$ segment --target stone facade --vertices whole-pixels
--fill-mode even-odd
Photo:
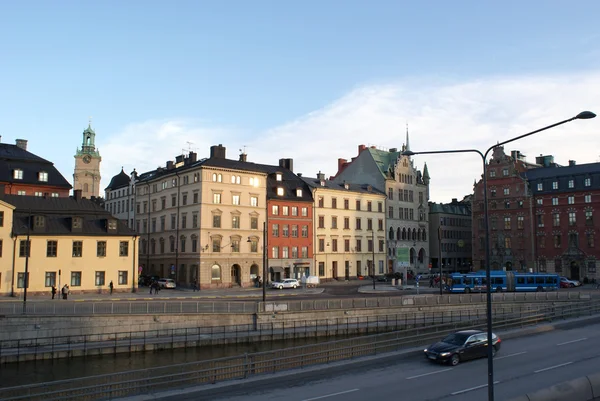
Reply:
[[[100,180],[101,182],[100,168],[101,156],[95,146],[95,132],[90,125],[82,132],[82,143],[81,148],[78,148],[75,155],[75,165],[73,177],[73,189],[82,191],[82,197],[89,199],[100,197]]]

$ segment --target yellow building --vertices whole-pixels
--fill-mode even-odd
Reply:
[[[109,283],[113,283],[114,291],[135,291],[137,284],[137,234],[93,201],[81,198],[81,190],[75,190],[74,196],[67,198],[53,198],[11,195],[0,196],[0,295],[22,296],[26,285],[28,294],[50,294],[53,285],[59,292],[64,285],[68,285],[71,293],[100,292],[109,292]]]
[[[314,253],[318,274],[324,280],[332,279],[347,280],[360,276],[379,275],[387,274],[386,263],[386,239],[384,206],[386,198],[384,193],[367,184],[358,184],[342,183],[326,180],[324,174],[319,173],[317,178],[302,178],[312,189],[315,202],[313,210],[315,245]]]

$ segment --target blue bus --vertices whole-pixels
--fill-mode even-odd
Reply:
[[[504,292],[547,291],[558,290],[560,285],[560,276],[556,274],[534,273],[522,273],[510,271],[490,271],[491,289],[494,292]],[[459,273],[454,273],[450,275],[450,279],[446,287],[452,293],[486,292],[487,288],[486,275],[485,271],[479,271],[465,274]]]

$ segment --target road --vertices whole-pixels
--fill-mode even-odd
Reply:
[[[482,359],[463,363],[455,367],[433,364],[424,359],[423,355],[389,358],[345,365],[329,369],[295,374],[204,392],[189,393],[161,399],[166,400],[262,401],[271,400],[304,401],[322,400],[331,401],[361,401],[371,399],[379,401],[404,399],[414,401],[429,400],[445,400],[476,401],[487,400],[487,359]],[[600,324],[585,327],[554,331],[538,335],[511,339],[503,341],[501,350],[494,360],[495,400],[502,401],[562,382],[600,371],[600,350],[597,346],[600,335]]]

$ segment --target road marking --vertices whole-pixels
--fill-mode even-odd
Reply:
[[[405,379],[409,380],[426,376],[443,372],[448,371],[454,369],[452,368],[446,368],[448,369],[444,369],[426,373],[414,376],[408,377]]]
[[[553,366],[546,368],[541,369],[534,371],[534,373],[538,373],[557,368],[565,366],[574,363],[572,362],[569,362],[565,363]]]
[[[498,360],[515,356],[521,355],[526,353],[526,351],[522,351],[524,352],[520,352],[507,355],[499,357],[494,358],[494,360]]]
[[[483,385],[477,386],[470,388],[458,391],[451,393],[452,396],[457,395],[472,391],[487,387],[489,385],[485,384]],[[500,383],[500,381],[496,381],[492,384],[496,384]]]
[[[349,390],[341,392],[335,393],[317,397],[306,399],[302,401],[309,401],[321,399],[335,396],[349,393],[357,391],[359,391],[359,389],[351,389],[353,390]]]
[[[557,344],[557,346],[560,346],[565,345],[582,341],[587,340],[587,338],[581,338],[579,339],[573,340]]]

